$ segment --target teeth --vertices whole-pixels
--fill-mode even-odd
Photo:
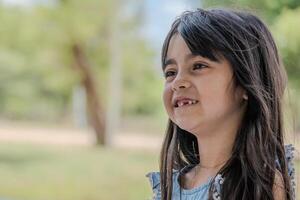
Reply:
[[[197,100],[189,100],[187,104],[189,105],[197,103]],[[178,105],[178,107],[180,107],[186,104],[183,102],[179,102]]]

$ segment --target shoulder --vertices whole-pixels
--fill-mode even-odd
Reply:
[[[150,172],[146,174],[146,177],[148,177],[150,183],[153,189],[158,187],[160,184],[160,174],[161,176],[160,172],[156,171],[152,172]],[[179,170],[173,169],[173,175],[172,180],[173,178],[173,183],[176,183],[177,183],[177,182],[179,175],[180,174],[184,174],[190,170],[193,166],[194,165],[186,165],[186,166],[182,168]],[[177,184],[173,184],[175,185]]]
[[[150,184],[152,188],[153,189],[157,187],[158,185],[159,187],[160,181],[160,172],[150,172],[146,174],[146,177],[148,177]]]
[[[294,158],[294,151],[295,149],[293,145],[291,144],[289,144],[284,146],[285,152],[285,160],[287,165],[290,182],[293,195],[294,197],[295,193],[295,177]],[[280,171],[276,169],[273,187],[274,200],[285,200],[285,190],[283,177]],[[280,167],[278,159],[276,159],[277,166],[280,170]]]
[[[156,200],[157,200],[161,199],[160,182],[160,173],[158,172],[150,172],[146,174],[146,178],[147,176],[148,178],[152,189],[153,195],[151,199]]]
[[[153,195],[152,199],[156,200],[160,200],[161,198],[160,180],[160,172],[150,172],[146,174],[146,177],[148,177],[150,184],[152,189]],[[173,192],[177,187],[177,178],[179,174],[179,171],[177,170],[173,170]]]
[[[288,170],[288,174],[291,180],[294,180],[295,176],[294,159],[294,153],[295,149],[293,145],[291,144],[289,144],[284,146],[285,154],[285,159],[287,166]],[[280,166],[279,161],[277,156],[275,162],[276,164],[276,166],[279,170],[280,168]]]
[[[283,178],[281,173],[279,172],[281,171],[276,170],[275,175],[273,187],[273,192],[274,200],[285,200],[285,190]]]
[[[146,176],[149,180],[150,184],[151,184],[152,188],[157,188],[160,184],[160,172],[154,171],[156,172],[150,172],[146,174]],[[173,170],[173,181],[177,180],[178,174],[179,176],[179,171],[177,170]]]

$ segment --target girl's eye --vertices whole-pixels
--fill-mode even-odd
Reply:
[[[194,68],[192,69],[200,69],[208,67],[207,66],[203,64],[199,63],[195,64],[194,63]]]
[[[169,71],[165,72],[164,76],[165,74],[165,78],[169,77],[170,76],[175,75],[176,72],[174,71]]]

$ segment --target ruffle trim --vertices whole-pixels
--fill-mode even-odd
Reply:
[[[149,181],[150,182],[153,194],[154,195],[150,198],[153,200],[159,200],[161,199],[160,182],[160,173],[158,172],[148,172],[150,173],[146,174],[146,177],[148,177]]]
[[[291,189],[292,195],[292,199],[295,199],[295,191],[296,187],[295,176],[294,157],[294,153],[295,149],[293,145],[291,144],[287,144],[289,145],[285,145],[285,156],[288,170],[288,174],[290,178]],[[277,157],[275,161],[277,166],[280,170],[280,165]]]

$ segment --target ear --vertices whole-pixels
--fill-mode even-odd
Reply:
[[[236,91],[236,98],[240,100],[248,100],[248,96],[246,90],[240,86],[237,86]]]

